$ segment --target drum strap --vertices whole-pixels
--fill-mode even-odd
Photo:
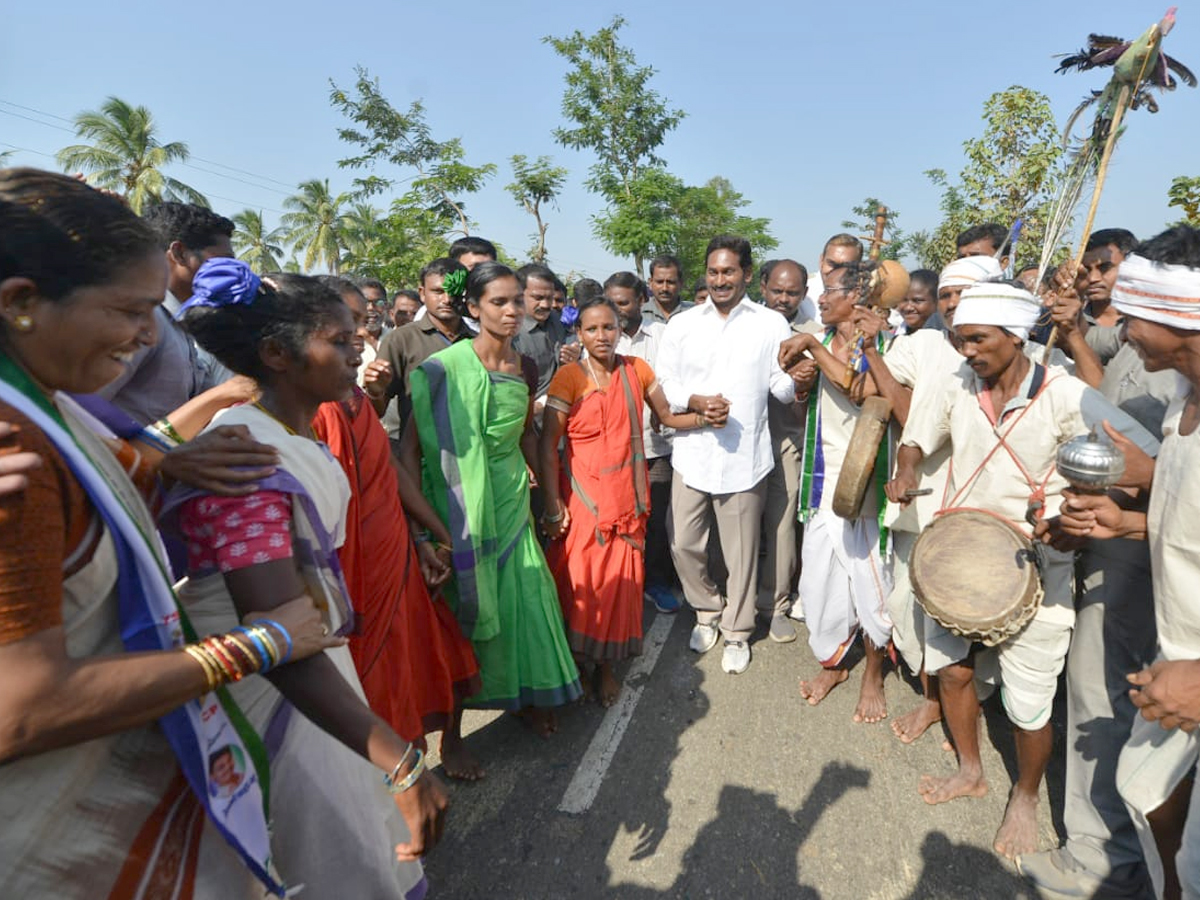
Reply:
[[[1045,488],[1055,471],[1053,462],[1046,474],[1040,481],[1032,475],[1007,440],[1026,413],[1040,397],[1048,386],[1060,376],[1056,375],[1047,380],[1045,367],[1035,364],[1028,397],[1029,401],[1018,413],[1007,428],[998,438],[996,443],[952,498],[947,502],[949,487],[953,480],[953,456],[951,462],[941,509],[936,515],[960,508],[959,503],[997,452],[1002,448],[1006,451],[1026,481],[1031,491],[1030,498],[1031,507],[1036,507],[1039,519],[1045,498]],[[978,399],[982,409],[985,399],[980,395]]]

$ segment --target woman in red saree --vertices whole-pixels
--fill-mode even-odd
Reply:
[[[643,360],[615,353],[620,331],[617,309],[603,296],[581,306],[577,326],[586,355],[578,362],[559,369],[549,387],[540,449],[547,509],[542,524],[551,540],[546,556],[559,591],[569,645],[582,672],[588,666],[595,668],[595,689],[603,706],[613,705],[621,689],[611,665],[641,652],[645,537],[649,511],[649,492],[642,430],[643,404],[648,403],[662,424],[680,431],[699,427],[695,414],[673,415],[651,369]],[[561,466],[557,447],[565,434],[566,447]]]
[[[479,691],[478,663],[449,606],[431,598],[426,578],[435,586],[451,574],[448,566],[436,558],[432,544],[414,545],[406,511],[423,524],[436,517],[417,487],[403,491],[385,431],[366,394],[357,388],[349,401],[322,404],[313,423],[314,432],[340,463],[352,488],[346,520],[346,538],[338,557],[355,610],[356,624],[349,647],[370,707],[407,740],[423,744],[426,733],[443,731],[441,753],[445,774],[458,778],[478,778],[478,764],[462,748],[456,713],[464,699]],[[356,320],[365,314],[366,302],[356,288],[344,279],[326,279],[350,308]]]

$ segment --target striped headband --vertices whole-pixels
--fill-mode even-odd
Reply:
[[[1120,263],[1117,280],[1112,293],[1113,304],[1122,314],[1188,330],[1200,330],[1200,268],[1152,261],[1132,253]]]

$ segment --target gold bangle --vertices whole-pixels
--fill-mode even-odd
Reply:
[[[227,682],[236,682],[241,680],[245,674],[237,660],[230,650],[222,645],[218,637],[208,637],[203,642],[203,647],[216,661],[225,674]]]
[[[705,427],[706,421],[701,413],[697,412],[695,415],[697,428],[701,428]]]
[[[219,668],[208,658],[208,654],[198,645],[190,644],[183,647],[184,652],[199,663],[204,671],[207,682],[207,693],[213,692],[223,684]]]

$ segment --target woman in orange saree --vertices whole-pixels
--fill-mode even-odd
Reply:
[[[617,310],[607,299],[598,298],[581,306],[577,327],[586,355],[579,362],[560,368],[549,386],[540,451],[547,505],[542,524],[551,540],[546,556],[557,585],[565,619],[568,643],[579,667],[594,666],[599,702],[610,707],[620,692],[612,664],[641,652],[645,538],[650,504],[642,427],[644,403],[648,403],[663,424],[681,431],[698,427],[695,414],[673,415],[649,365],[640,359],[615,353],[620,330]],[[557,447],[565,434],[566,447],[561,466]]]

